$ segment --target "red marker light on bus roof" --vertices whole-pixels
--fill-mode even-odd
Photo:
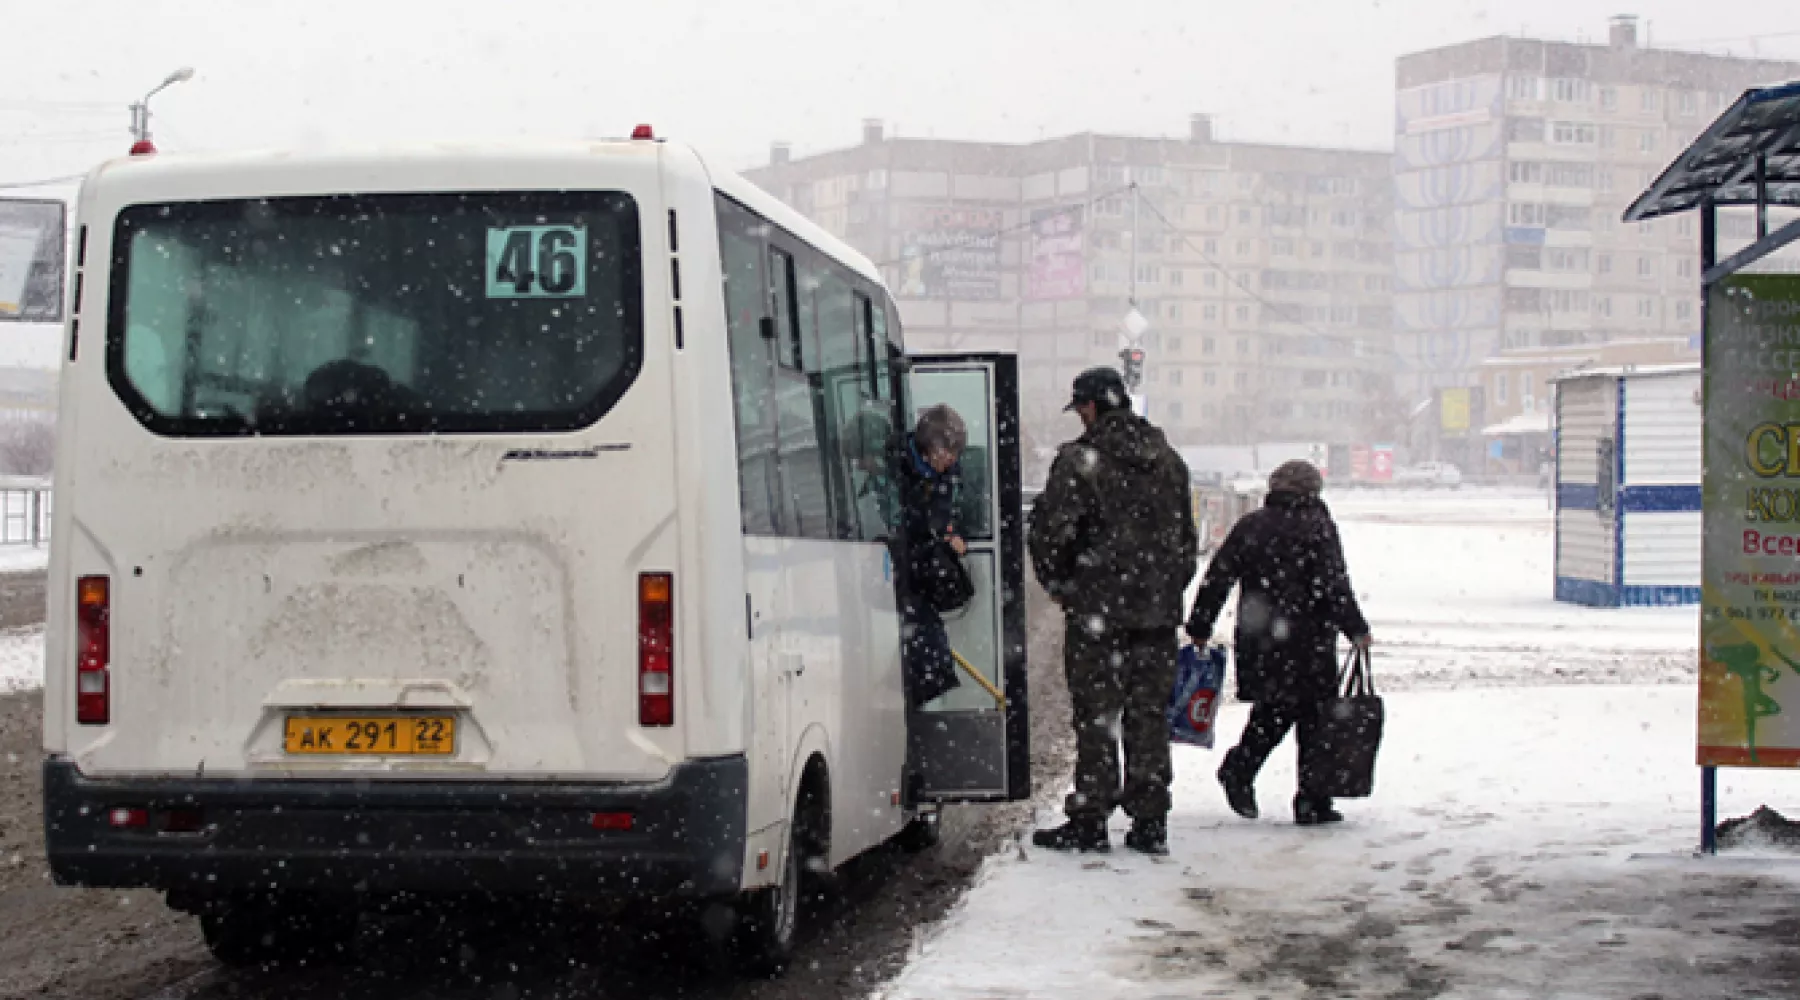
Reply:
[[[129,155],[134,156],[150,155],[155,154],[157,150],[153,142],[148,139],[142,139],[134,142],[130,148]]]
[[[655,138],[652,126],[645,124],[640,124],[636,126],[631,134],[631,138],[635,140],[651,140]]]

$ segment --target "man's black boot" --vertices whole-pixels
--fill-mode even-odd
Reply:
[[[1337,823],[1344,821],[1343,815],[1335,810],[1331,798],[1313,799],[1297,796],[1294,802],[1295,821],[1296,825],[1307,826]]]
[[[1251,783],[1244,781],[1228,768],[1222,768],[1216,773],[1226,795],[1230,808],[1241,817],[1253,820],[1259,818],[1259,811],[1254,793],[1254,787]]]
[[[1110,841],[1104,820],[1070,819],[1059,827],[1035,831],[1032,838],[1034,846],[1061,851],[1104,852],[1110,851]]]
[[[1167,829],[1165,820],[1140,820],[1135,822],[1125,838],[1125,847],[1144,854],[1155,856],[1165,856],[1169,854],[1167,843]]]

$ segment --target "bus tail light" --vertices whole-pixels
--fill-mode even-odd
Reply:
[[[78,581],[77,624],[77,685],[76,706],[78,723],[86,725],[107,725],[110,720],[110,587],[107,576],[83,576]]]
[[[670,573],[642,573],[639,578],[638,599],[639,651],[639,723],[643,726],[666,727],[674,723],[672,601],[673,581]]]
[[[634,827],[634,815],[629,812],[595,812],[590,815],[590,825],[595,831],[612,832],[631,832]]]

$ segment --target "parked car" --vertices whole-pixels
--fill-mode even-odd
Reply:
[[[1458,488],[1462,482],[1462,476],[1459,469],[1450,463],[1440,462],[1425,462],[1414,465],[1403,467],[1396,470],[1393,477],[1393,485],[1435,488]]]

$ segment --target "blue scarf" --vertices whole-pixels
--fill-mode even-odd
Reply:
[[[907,442],[909,454],[916,472],[928,479],[933,480],[938,479],[938,473],[930,464],[923,459],[916,445],[916,440],[912,435],[908,435]]]

